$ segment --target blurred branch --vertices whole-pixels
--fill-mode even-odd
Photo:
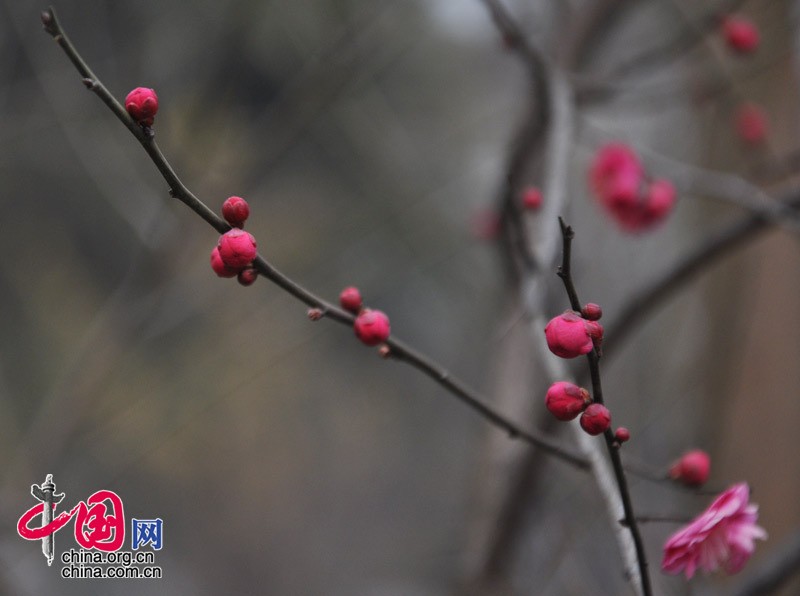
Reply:
[[[612,463],[615,478],[624,513],[624,524],[629,530],[635,546],[635,562],[638,566],[638,573],[629,558],[625,558],[627,576],[638,593],[640,584],[642,594],[648,596],[652,593],[644,544],[639,530],[619,452],[619,446],[615,441],[614,434],[610,427],[603,432],[608,453]],[[568,227],[560,217],[559,221],[563,243],[563,252],[562,263],[557,274],[562,280],[572,309],[580,313],[582,305],[577,294],[571,274],[571,248],[574,235],[572,228]],[[595,403],[604,404],[599,364],[600,356],[598,349],[593,349],[587,356],[592,384],[592,398]]]
[[[677,36],[667,42],[648,48],[617,64],[608,71],[580,80],[577,86],[577,94],[581,101],[605,99],[609,93],[614,93],[614,79],[620,79],[640,71],[651,71],[655,68],[675,61],[693,49],[705,39],[707,35],[718,27],[723,16],[734,11],[743,4],[745,0],[727,0],[695,21],[689,22]]]
[[[604,342],[604,355],[608,355],[624,342],[632,331],[663,302],[718,258],[751,239],[758,233],[768,228],[770,221],[764,214],[757,213],[738,221],[715,233],[707,235],[707,240],[690,254],[675,264],[658,278],[640,290],[620,309],[620,313],[614,321],[605,327]],[[783,207],[787,207],[797,210],[800,206],[800,190],[795,188],[788,191],[778,202]]]
[[[773,550],[743,582],[733,593],[736,596],[756,596],[774,593],[794,576],[800,573],[800,530],[795,530],[794,534],[782,545],[778,548]]]
[[[226,223],[194,195],[180,180],[156,144],[153,131],[136,123],[91,70],[78,53],[59,24],[52,7],[42,13],[42,21],[46,31],[50,34],[66,54],[83,78],[84,84],[97,95],[125,125],[144,148],[170,188],[170,195],[184,203],[220,233],[224,233],[231,228]],[[392,357],[405,362],[422,372],[494,425],[508,433],[511,438],[518,438],[565,462],[582,469],[587,467],[587,462],[579,456],[549,440],[524,429],[495,410],[460,380],[451,376],[447,370],[399,340],[390,338],[385,342],[390,348]],[[259,273],[308,306],[320,310],[323,315],[350,327],[354,320],[353,315],[327,302],[279,271],[261,256],[257,256],[252,264]]]

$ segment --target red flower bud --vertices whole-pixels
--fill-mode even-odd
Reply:
[[[552,319],[545,328],[545,333],[548,346],[553,353],[562,358],[572,358],[589,353],[593,348],[593,343],[586,326],[587,321],[574,311],[568,311]]]
[[[235,196],[231,196],[223,202],[222,211],[223,217],[232,227],[242,228],[249,215],[250,211],[248,203],[240,197]]]
[[[671,478],[691,486],[700,486],[706,482],[710,473],[710,458],[708,454],[701,450],[693,450],[686,453],[671,466],[669,473]]]
[[[548,410],[558,419],[564,421],[572,420],[578,416],[587,406],[591,401],[588,391],[569,382],[561,381],[551,385],[546,394],[545,404]]]
[[[536,210],[541,207],[543,200],[541,191],[537,188],[533,187],[529,187],[522,193],[522,207],[528,210]]]
[[[600,306],[594,303],[586,303],[581,310],[582,317],[590,321],[595,321],[599,320],[602,316],[602,310]]]
[[[239,269],[229,267],[223,262],[219,252],[219,248],[215,246],[211,253],[210,259],[211,267],[218,276],[229,278],[237,276]]]
[[[125,101],[125,107],[130,116],[139,124],[145,126],[153,126],[154,118],[158,110],[158,99],[154,90],[142,87],[137,87],[128,94]]]
[[[341,291],[339,298],[340,304],[343,309],[356,314],[361,310],[363,303],[360,292],[357,287],[347,287]]]
[[[580,424],[584,431],[591,435],[598,435],[604,433],[610,427],[611,417],[609,410],[604,405],[597,403],[592,403],[584,411],[580,419]]]
[[[723,34],[729,48],[739,53],[749,53],[755,51],[759,45],[760,39],[759,31],[753,22],[743,17],[734,17],[728,16],[723,21]]]
[[[630,434],[629,430],[625,427],[620,427],[616,429],[614,437],[617,442],[622,443],[627,442],[630,438]]]
[[[318,308],[310,308],[307,312],[308,319],[312,321],[317,321],[321,319],[324,315],[323,311]]]
[[[218,244],[220,256],[222,260],[228,267],[240,270],[249,265],[257,255],[257,245],[254,237],[249,233],[239,229],[234,228],[221,236]]]
[[[377,310],[364,309],[356,318],[354,324],[354,330],[357,337],[365,344],[369,346],[375,346],[387,340],[390,334],[390,325],[388,317],[381,311]]]
[[[258,272],[252,268],[248,268],[238,272],[237,279],[240,284],[244,286],[249,286],[253,284],[256,280],[258,276]]]
[[[758,144],[765,140],[768,133],[769,126],[766,114],[762,108],[754,103],[749,102],[741,105],[737,111],[735,125],[737,133],[742,140],[749,144],[754,145]]]

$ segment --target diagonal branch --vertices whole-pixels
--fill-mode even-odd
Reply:
[[[185,204],[221,234],[231,228],[187,188],[178,177],[156,143],[151,129],[141,127],[133,120],[81,57],[59,24],[54,9],[50,7],[42,13],[42,22],[45,28],[66,54],[81,75],[85,85],[99,97],[126,126],[143,147],[169,186],[171,195]],[[446,369],[399,340],[390,337],[386,342],[390,349],[391,356],[407,363],[429,377],[492,424],[508,433],[511,438],[517,438],[564,462],[585,470],[588,465],[584,458],[550,440],[523,428],[490,406],[486,401],[459,379],[452,377]],[[344,325],[352,326],[354,319],[353,315],[324,300],[282,273],[259,254],[253,262],[253,266],[262,275],[308,306],[320,310],[323,315]]]

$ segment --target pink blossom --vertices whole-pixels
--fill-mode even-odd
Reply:
[[[711,573],[722,566],[728,574],[734,574],[741,570],[755,549],[754,539],[767,539],[767,532],[757,524],[757,505],[749,503],[749,487],[745,482],[734,485],[722,493],[707,509],[688,525],[671,536],[665,544],[662,570],[671,574],[685,573],[687,579],[691,579],[698,568]]]
[[[601,147],[595,155],[589,173],[589,183],[598,201],[623,230],[630,232],[640,232],[651,228],[665,219],[674,206],[676,195],[673,185],[668,181],[660,179],[651,180],[646,175],[638,156],[629,146],[618,142],[614,142]]]

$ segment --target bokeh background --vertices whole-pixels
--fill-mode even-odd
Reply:
[[[26,0],[0,1],[0,255],[0,593],[375,595],[627,593],[618,553],[591,478],[513,443],[419,373],[361,346],[346,327],[307,320],[305,307],[262,279],[248,289],[214,276],[207,262],[217,234],[174,198],[138,144],[100,101],[85,90],[71,64],[40,26],[41,5]],[[247,198],[261,254],[289,276],[331,301],[345,285],[358,285],[368,304],[390,314],[393,332],[440,362],[526,426],[546,425],[540,402],[547,383],[535,361],[541,331],[529,329],[500,246],[475,234],[496,202],[515,133],[523,121],[531,91],[526,68],[506,47],[479,0],[146,1],[129,3],[88,0],[55,4],[61,23],[94,71],[120,100],[134,86],[154,87],[160,95],[156,139],[186,185],[215,210],[229,194]],[[564,70],[577,90],[597,83],[594,94],[578,95],[565,215],[576,228],[575,269],[581,297],[601,303],[610,320],[626,299],[726,224],[746,215],[742,209],[701,194],[684,193],[666,226],[640,236],[623,235],[588,196],[584,174],[593,150],[608,139],[625,139],[642,148],[649,167],[668,177],[678,161],[734,173],[773,191],[792,184],[798,123],[796,2],[568,1],[507,1],[531,41]],[[739,578],[670,578],[659,575],[660,546],[676,524],[648,524],[643,528],[658,594],[727,594],[794,535],[800,522],[798,286],[797,237],[777,229],[714,265],[639,327],[605,364],[606,400],[634,436],[625,453],[661,471],[686,448],[702,447],[713,455],[712,488],[747,479],[770,537]],[[34,502],[28,490],[51,472],[68,506],[105,487],[124,499],[127,516],[164,519],[164,548],[156,556],[165,578],[158,581],[68,581],[46,566],[38,545],[19,539],[15,522]],[[733,58],[713,31],[696,40],[698,23],[721,7],[738,7],[761,27],[763,45],[753,57]],[[711,499],[634,477],[631,481],[637,510],[644,515],[693,516]],[[773,132],[764,147],[745,148],[732,133],[731,115],[743,98],[760,102],[770,114]],[[614,74],[614,66],[639,53],[688,39],[642,68]],[[567,308],[558,280],[551,275],[546,316]],[[556,222],[530,218],[535,234],[557,234]],[[56,553],[75,545],[70,526],[56,535]],[[542,182],[534,152],[528,182]]]

